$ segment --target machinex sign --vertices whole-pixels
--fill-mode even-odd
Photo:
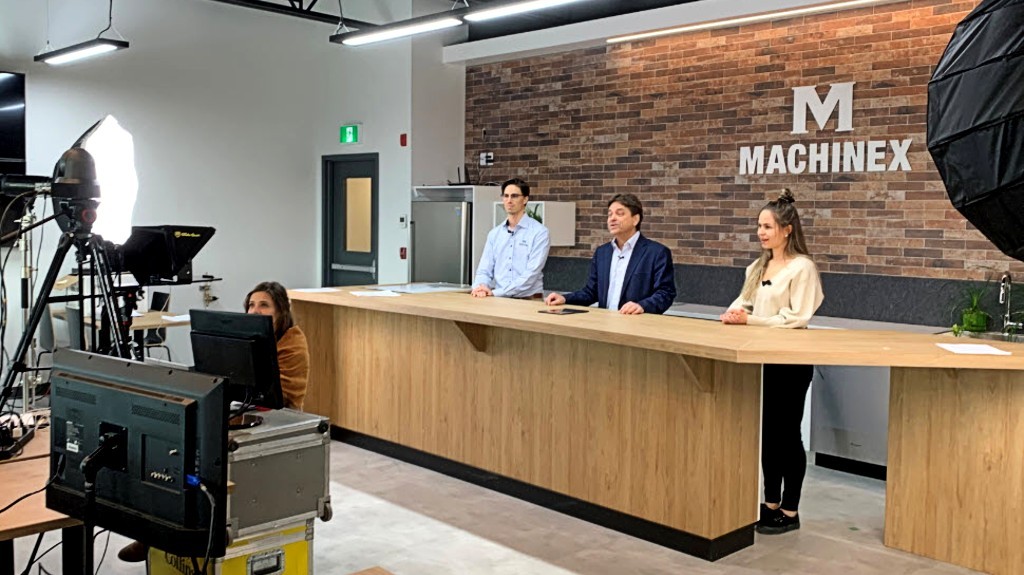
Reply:
[[[873,140],[803,143],[795,143],[787,147],[777,144],[770,147],[762,145],[740,147],[739,160],[740,175],[809,174],[849,172],[881,172],[912,171],[907,155],[913,140],[909,138],[901,140]],[[853,132],[853,90],[855,82],[832,84],[824,100],[817,96],[816,86],[794,87],[793,122],[791,134],[798,135],[807,134],[807,112],[810,112],[819,130],[823,130],[831,117],[838,112],[835,132]]]

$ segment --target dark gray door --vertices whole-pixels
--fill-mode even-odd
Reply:
[[[354,154],[346,155],[324,156],[322,161],[323,193],[323,286],[369,285],[377,283],[378,241],[378,154]]]

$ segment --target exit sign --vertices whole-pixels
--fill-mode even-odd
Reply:
[[[345,144],[354,144],[359,143],[360,133],[360,125],[356,124],[352,125],[345,125],[340,127],[340,131],[339,142]]]

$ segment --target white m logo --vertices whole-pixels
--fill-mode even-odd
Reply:
[[[817,94],[815,86],[793,87],[794,98],[793,125],[792,134],[808,134],[806,113],[809,108],[819,129],[824,129],[826,124],[838,105],[839,110],[837,132],[844,132],[853,131],[852,119],[853,111],[853,88],[854,82],[832,84],[824,101],[820,100]]]

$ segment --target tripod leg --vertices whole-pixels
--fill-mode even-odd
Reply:
[[[82,551],[80,566],[82,575],[93,575],[94,559],[94,533],[95,521],[93,518],[95,499],[95,472],[91,482],[87,477],[85,488],[85,497],[86,501],[83,514],[81,539]]]
[[[119,357],[128,358],[132,357],[129,347],[127,334],[130,323],[130,318],[121,318],[122,314],[114,298],[114,288],[106,253],[100,236],[92,236],[89,240],[87,245],[89,249],[96,268],[96,275],[98,279],[103,302],[112,329],[113,345]]]
[[[73,527],[69,527],[62,529],[62,560],[63,564],[62,575],[85,575],[84,565],[82,565],[82,557],[84,556],[85,542],[85,528],[81,525]]]
[[[36,330],[48,304],[49,296],[58,276],[63,261],[73,244],[73,235],[66,233],[61,236],[53,259],[40,289],[40,296],[34,304],[15,352],[11,359],[11,363],[0,390],[0,411],[3,410],[4,405],[13,393],[13,386],[18,376],[26,370],[25,358]]]

